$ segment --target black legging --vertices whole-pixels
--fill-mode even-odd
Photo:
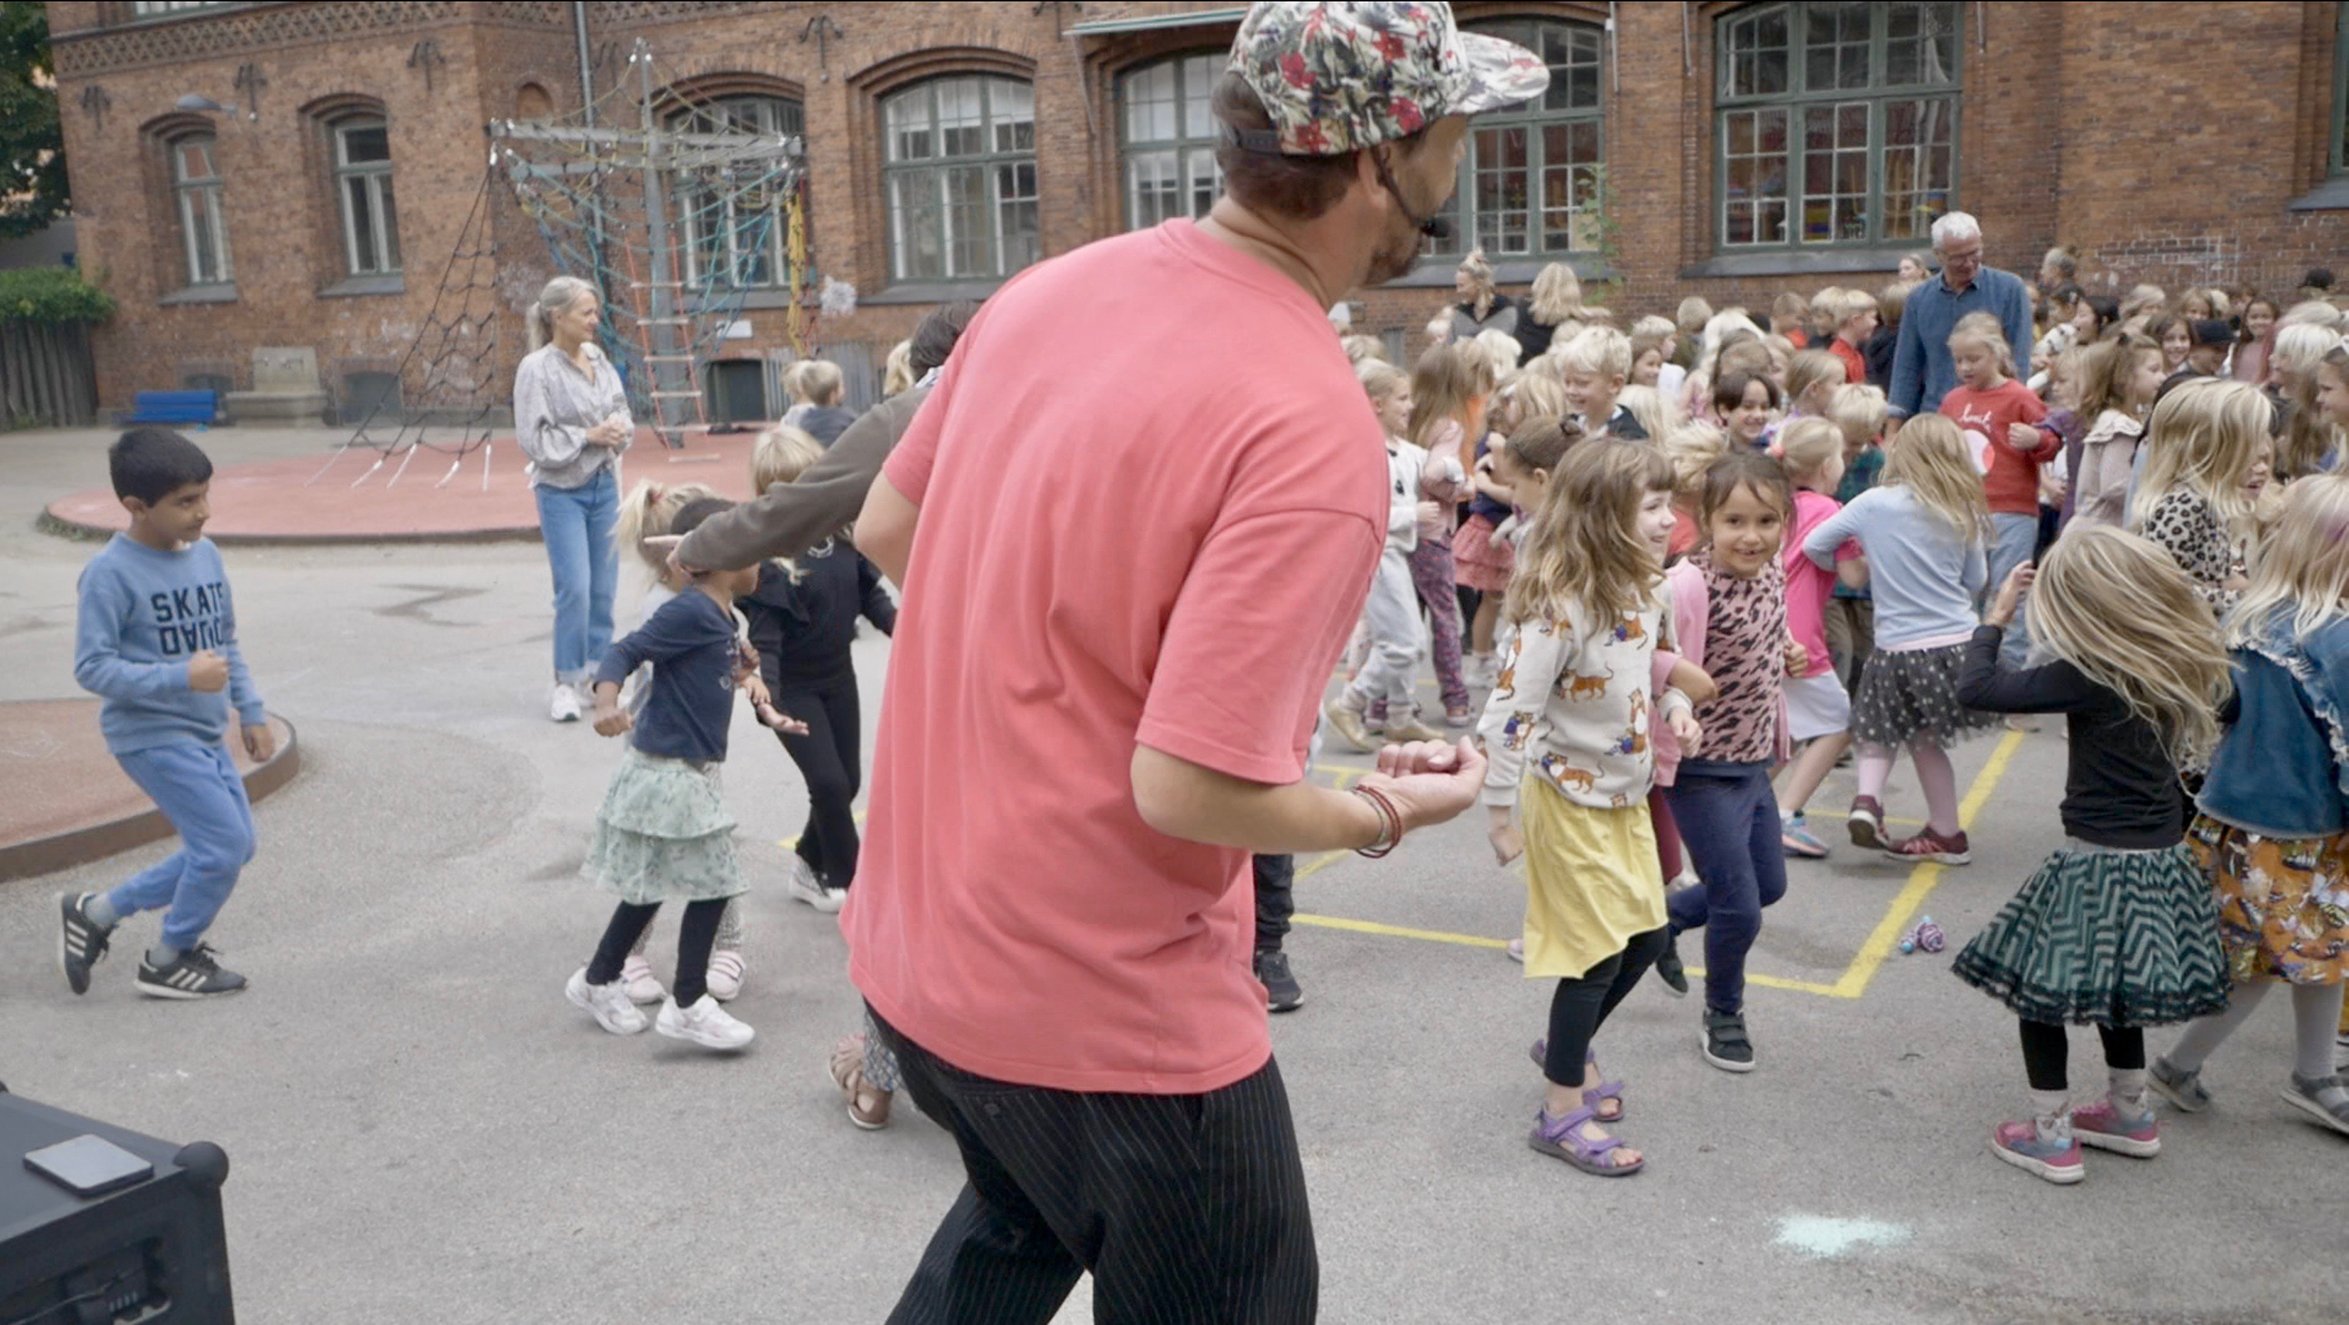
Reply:
[[[706,993],[706,973],[727,898],[693,901],[687,905],[680,926],[677,967],[671,989],[678,1007],[689,1008]],[[659,904],[641,904],[619,903],[588,967],[586,977],[589,985],[607,985],[618,978],[627,955],[659,909]]]
[[[1544,1074],[1554,1085],[1583,1080],[1587,1053],[1592,1039],[1619,1003],[1642,978],[1668,944],[1667,929],[1661,928],[1632,937],[1625,950],[1601,962],[1578,977],[1561,979],[1552,998]]]
[[[2037,1091],[2068,1091],[2068,1038],[2065,1026],[2023,1019],[2019,1021],[2021,1040],[2030,1089]],[[2143,1070],[2147,1064],[2143,1032],[2139,1027],[2110,1027],[2098,1025],[2108,1067],[2117,1070]]]
[[[1281,950],[1285,935],[1289,932],[1294,911],[1293,891],[1294,859],[1292,855],[1259,855],[1252,857],[1255,903],[1256,934],[1255,945],[1257,952],[1276,952]]]
[[[773,701],[776,708],[809,726],[806,736],[777,734],[806,782],[810,799],[810,813],[795,850],[827,888],[849,889],[856,872],[861,844],[852,809],[861,784],[861,712],[856,677],[845,669],[831,679],[774,687]]]

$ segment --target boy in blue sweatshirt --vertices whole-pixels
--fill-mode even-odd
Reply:
[[[75,674],[78,684],[103,698],[100,722],[109,750],[181,835],[181,850],[107,893],[61,894],[60,965],[74,994],[86,992],[92,967],[107,951],[111,932],[123,918],[141,911],[165,909],[160,941],[140,961],[134,985],[141,995],[198,1000],[244,989],[245,977],[222,968],[203,938],[254,852],[254,828],[243,781],[224,741],[233,707],[247,754],[262,762],[275,752],[263,705],[240,655],[225,570],[215,545],[202,537],[213,465],[199,447],[167,428],[138,428],[124,433],[108,452],[112,484],[132,522],[88,564],[80,579]]]

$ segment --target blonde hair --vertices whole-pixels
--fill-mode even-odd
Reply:
[[[1694,338],[1706,333],[1716,312],[1702,296],[1687,296],[1677,306],[1673,320],[1676,328],[1680,333]]]
[[[1348,335],[1340,338],[1340,343],[1352,363],[1358,366],[1367,361],[1385,361],[1384,343],[1376,337],[1365,335]]]
[[[2270,368],[2280,375],[2289,375],[2291,387],[2297,390],[2302,380],[2312,375],[2317,365],[2331,349],[2341,341],[2340,335],[2328,327],[2308,322],[2281,325],[2277,328],[2269,357]]]
[[[2242,486],[2267,438],[2273,412],[2265,398],[2250,384],[2217,379],[2194,379],[2172,389],[2155,408],[2146,432],[2147,462],[2130,507],[2128,527],[2139,530],[2166,493],[2181,488],[2205,500],[2238,543],[2249,535],[2253,504]]]
[[[2126,395],[2143,354],[2160,355],[2160,345],[2142,334],[2124,332],[2080,349],[2075,390],[2077,416],[2091,426],[2106,409],[2137,413],[2147,402],[2129,402]]]
[[[2079,670],[2090,682],[2121,697],[2133,715],[2152,726],[2174,766],[2195,766],[2216,746],[2219,736],[2216,714],[2231,689],[2231,666],[2208,608],[2187,575],[2167,552],[2141,537],[2105,525],[2075,524],[2047,551],[2031,590],[2027,625],[2032,638]]]
[[[763,430],[758,437],[751,456],[751,477],[755,494],[762,494],[775,485],[793,482],[822,456],[824,450],[810,435],[798,428],[786,425],[776,425]]]
[[[1634,355],[1630,338],[1610,327],[1589,327],[1576,336],[1554,355],[1562,371],[1578,371],[1603,377],[1628,378]]]
[[[1925,509],[1970,545],[1982,541],[1989,517],[1982,482],[1957,423],[1937,413],[1910,417],[1903,425],[1891,446],[1881,477],[1882,484],[1907,487]]]
[[[1629,412],[1639,423],[1650,439],[1663,438],[1686,421],[1677,403],[1655,387],[1645,386],[1627,386],[1618,397],[1618,405]]]
[[[2309,325],[2337,332],[2349,325],[2349,315],[2325,300],[2306,300],[2293,305],[2278,318],[2278,335],[2282,328],[2299,325]]]
[[[780,384],[789,401],[794,404],[808,403],[808,393],[804,385],[804,377],[810,361],[802,359],[793,361],[784,368],[780,376]]]
[[[2304,640],[2314,631],[2349,614],[2349,492],[2349,475],[2315,474],[2294,481],[2285,490],[2281,512],[2273,530],[2250,559],[2249,586],[2225,622],[2227,644],[2238,648],[2271,637],[2271,623],[2281,610],[2290,609],[2292,641]]]
[[[2277,447],[2276,462],[2277,472],[2291,479],[2325,470],[2342,443],[2341,428],[2319,407],[2319,375],[2328,370],[2349,385],[2349,341],[2334,337],[2328,347],[2318,352],[2304,372],[2297,373],[2291,395],[2293,408]],[[2297,327],[2290,329],[2298,333],[2313,328]]]
[[[548,280],[531,307],[528,319],[529,347],[535,351],[554,340],[553,324],[555,317],[572,306],[581,295],[596,296],[596,286],[576,276],[560,275]]]
[[[1485,376],[1488,391],[1501,380],[1517,370],[1523,347],[1511,334],[1495,329],[1487,329],[1479,333],[1469,342],[1483,359],[1479,369]]]
[[[1714,423],[1690,420],[1670,430],[1656,448],[1666,461],[1672,473],[1675,493],[1685,498],[1694,495],[1701,486],[1704,473],[1717,460],[1729,453],[1730,445],[1726,431]]]
[[[842,371],[838,364],[825,360],[807,360],[800,380],[810,402],[820,406],[838,406],[845,386]]]
[[[1832,420],[1819,416],[1810,416],[1791,421],[1777,434],[1776,447],[1782,463],[1791,480],[1818,476],[1830,460],[1841,460],[1845,442],[1843,430]]]
[[[1400,369],[1382,359],[1365,359],[1355,363],[1355,374],[1374,406],[1410,384],[1407,375]]]
[[[632,550],[657,580],[666,583],[670,554],[668,548],[647,546],[646,539],[668,535],[677,514],[690,502],[719,496],[711,487],[696,483],[669,487],[643,480],[621,501],[614,527],[614,545]]]
[[[2149,284],[2140,284],[2133,287],[2120,304],[2119,319],[2125,320],[2145,314],[2159,311],[2166,306],[2167,296],[2161,287]]]
[[[1570,320],[1585,319],[1594,315],[1605,315],[1605,310],[1584,308],[1582,301],[1582,287],[1577,273],[1566,263],[1554,262],[1545,266],[1536,276],[1530,288],[1528,311],[1536,322],[1554,326]]]
[[[1972,343],[1993,350],[2004,375],[2011,379],[2017,375],[2014,352],[1996,315],[1983,311],[1966,314],[1959,319],[1946,341],[1953,350],[1962,343]]]
[[[1801,322],[1809,311],[1809,303],[1802,295],[1793,291],[1783,291],[1774,298],[1771,308],[1771,320],[1774,328],[1779,321]]]
[[[911,368],[911,340],[904,340],[892,347],[885,359],[882,391],[883,397],[893,397],[911,388],[917,379]]]
[[[1670,319],[1655,315],[1645,315],[1634,321],[1629,333],[1632,360],[1648,352],[1653,351],[1669,356],[1669,350],[1677,342],[1678,330]]]
[[[1514,377],[1507,391],[1514,404],[1512,426],[1546,419],[1553,420],[1564,418],[1567,404],[1563,382],[1553,373],[1530,368]]]
[[[1494,270],[1480,248],[1470,249],[1457,266],[1457,273],[1468,278],[1471,286],[1470,300],[1474,307],[1475,316],[1480,320],[1488,315],[1497,298]]]
[[[1842,359],[1825,350],[1806,349],[1795,354],[1788,371],[1784,392],[1790,408],[1808,392],[1822,386],[1831,387],[1847,383],[1847,373]]]
[[[1888,398],[1883,390],[1871,384],[1846,384],[1832,392],[1824,417],[1832,421],[1842,430],[1847,448],[1856,444],[1863,446],[1882,437],[1889,415]]]
[[[1734,339],[1722,349],[1713,366],[1713,372],[1704,380],[1708,393],[1713,382],[1724,381],[1735,375],[1764,376],[1776,366],[1771,348],[1763,339]]]
[[[1432,347],[1420,355],[1411,377],[1412,405],[1407,440],[1423,448],[1433,449],[1433,439],[1439,423],[1446,421],[1457,423],[1465,433],[1471,422],[1479,394],[1478,369],[1471,363],[1468,345]]]
[[[1510,622],[1561,618],[1578,607],[1592,624],[1607,623],[1653,605],[1662,576],[1660,560],[1637,528],[1639,508],[1648,493],[1671,491],[1674,471],[1659,452],[1642,444],[1601,439],[1570,447],[1548,486],[1524,544],[1519,550],[1503,614]]]
[[[1885,326],[1897,329],[1905,310],[1905,304],[1918,283],[1897,281],[1884,286],[1876,296],[1879,314]]]
[[[1867,313],[1880,313],[1878,296],[1861,289],[1851,288],[1840,291],[1830,310],[1834,329],[1839,329],[1853,319]]]
[[[1719,358],[1726,349],[1746,336],[1758,342],[1764,333],[1741,309],[1731,308],[1717,313],[1707,320],[1702,331],[1698,357],[1690,376],[1708,382],[1714,375]]]

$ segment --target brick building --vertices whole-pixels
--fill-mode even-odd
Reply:
[[[58,0],[49,6],[83,268],[113,290],[122,313],[96,337],[102,398],[119,405],[137,388],[249,385],[253,346],[312,346],[328,390],[345,401],[383,387],[422,323],[484,173],[486,121],[563,115],[622,75],[640,37],[692,95],[736,107],[746,123],[805,133],[811,266],[859,291],[857,311],[817,323],[816,344],[849,362],[861,396],[888,346],[939,300],[984,292],[1027,261],[1203,204],[1215,190],[1204,97],[1241,7],[1174,3],[677,3],[670,0],[218,3]],[[1882,283],[1942,210],[1960,206],[1982,218],[1993,263],[2028,273],[2051,242],[2073,244],[2091,283],[2243,286],[2288,293],[2307,266],[2349,256],[2349,34],[2339,0],[2197,3],[1629,3],[1461,3],[1461,20],[1533,43],[1554,67],[1544,104],[1481,123],[1453,213],[1515,285],[1550,261],[1568,261],[1618,309],[1665,312],[1685,293],[1763,304],[1777,289]],[[1405,335],[1448,298],[1452,259],[1438,253],[1406,281],[1357,300],[1356,328]],[[785,346],[781,263],[739,255],[749,336],[726,341],[722,356],[774,360]],[[492,212],[506,302],[517,311],[550,266],[535,230],[503,194]]]

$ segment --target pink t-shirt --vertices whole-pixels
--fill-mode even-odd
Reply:
[[[1321,308],[1287,277],[1181,220],[1093,244],[1029,270],[987,301],[884,473],[920,510],[879,723],[868,836],[844,921],[854,982],[885,1021],[964,1071],[1006,1081],[1076,1091],[1182,1094],[1216,1090],[1258,1071],[1270,1056],[1263,988],[1252,976],[1254,917],[1248,853],[1166,837],[1140,819],[1129,772],[1137,744],[1255,783],[1298,782],[1323,689],[1366,598],[1388,517],[1383,433]],[[1103,319],[1104,296],[1149,316]]]
[[[1833,497],[1808,490],[1797,490],[1794,495],[1793,518],[1784,543],[1783,559],[1786,579],[1786,606],[1789,631],[1808,654],[1809,664],[1802,676],[1806,678],[1821,675],[1833,670],[1825,634],[1825,606],[1837,581],[1835,572],[1821,569],[1801,552],[1805,536],[1840,510],[1840,504]],[[1836,553],[1839,561],[1860,554],[1856,543],[1848,542]]]

